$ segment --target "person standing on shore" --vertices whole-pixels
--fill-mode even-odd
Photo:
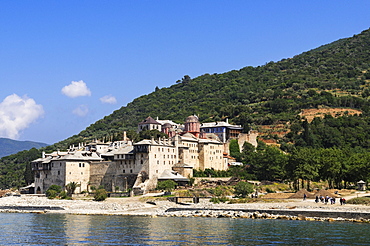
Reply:
[[[307,195],[304,193],[303,200],[306,200]]]
[[[323,204],[324,202],[324,196],[320,195],[320,200]]]
[[[316,196],[315,201],[315,203],[318,203],[319,202],[319,198],[320,197]]]

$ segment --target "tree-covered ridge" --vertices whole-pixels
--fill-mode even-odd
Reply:
[[[198,114],[201,122],[222,120],[228,118],[231,123],[243,125],[245,131],[251,128],[258,129],[258,125],[270,125],[280,123],[288,125],[290,134],[278,140],[284,150],[288,152],[293,150],[295,146],[318,148],[346,147],[351,148],[369,148],[368,137],[370,82],[370,29],[348,39],[342,39],[290,58],[256,67],[251,66],[221,74],[205,74],[193,79],[186,75],[176,83],[167,88],[156,88],[152,93],[138,97],[130,103],[86,128],[82,133],[43,149],[47,151],[66,148],[72,144],[76,144],[98,138],[108,140],[119,139],[125,130],[134,130],[139,122],[149,116],[172,120],[181,124],[188,115]],[[362,112],[361,116],[356,116],[340,119],[332,119],[316,120],[311,123],[303,121],[298,115],[303,108],[331,107],[354,108]],[[16,154],[14,159],[2,158],[0,165],[18,166],[19,161]],[[4,171],[0,178],[7,176]],[[27,162],[23,162],[23,172]]]
[[[306,121],[296,123],[290,127],[291,131],[287,134],[283,140],[286,143],[293,143],[297,147],[326,148],[357,148],[370,149],[370,123],[368,117],[356,116],[346,116],[335,118],[327,114],[323,119],[319,118],[315,118],[310,124]]]
[[[366,30],[360,34],[348,39],[344,39],[278,62],[270,62],[263,66],[255,67],[247,67],[221,74],[206,74],[193,79],[186,76],[178,83],[167,88],[157,89],[152,93],[140,97],[82,131],[79,136],[86,138],[99,137],[116,132],[135,128],[137,123],[148,116],[157,117],[182,122],[188,115],[198,114],[201,121],[219,120],[227,117],[236,124],[271,124],[277,121],[288,121],[294,119],[300,109],[314,107],[321,105],[333,107],[348,107],[360,109],[366,113],[370,110],[367,98],[370,94],[368,87],[370,80],[370,31]]]
[[[31,169],[31,161],[41,157],[41,151],[34,148],[30,150],[25,150],[9,156],[1,158],[0,163],[0,189],[15,187],[20,187],[24,186],[33,182],[34,178]]]

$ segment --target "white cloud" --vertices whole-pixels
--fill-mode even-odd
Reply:
[[[79,81],[72,81],[71,84],[68,85],[62,88],[62,93],[67,96],[73,98],[83,96],[91,96],[91,92],[89,88],[87,87],[85,82],[81,80]]]
[[[89,111],[88,106],[86,105],[79,105],[77,108],[72,111],[73,113],[74,114],[78,116],[83,117],[87,115]]]
[[[115,97],[111,95],[107,95],[101,98],[100,99],[100,100],[102,103],[113,104],[117,103],[117,101]]]
[[[21,131],[29,127],[29,125],[35,121],[44,114],[44,111],[42,105],[37,104],[34,100],[26,96],[20,97],[15,94],[13,94],[6,97],[0,104],[0,136],[9,138],[14,139],[18,139]]]

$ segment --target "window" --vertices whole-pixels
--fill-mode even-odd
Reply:
[[[133,171],[134,170],[130,169],[130,173],[133,173]]]
[[[58,171],[58,175],[60,175],[60,171]]]
[[[123,173],[125,173],[125,169],[123,169]]]

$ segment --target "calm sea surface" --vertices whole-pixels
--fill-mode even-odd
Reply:
[[[370,225],[345,222],[317,222],[273,220],[232,219],[224,218],[162,218],[136,217],[85,215],[41,214],[0,213],[0,245],[7,245],[271,245],[275,244],[288,245],[370,245]]]

